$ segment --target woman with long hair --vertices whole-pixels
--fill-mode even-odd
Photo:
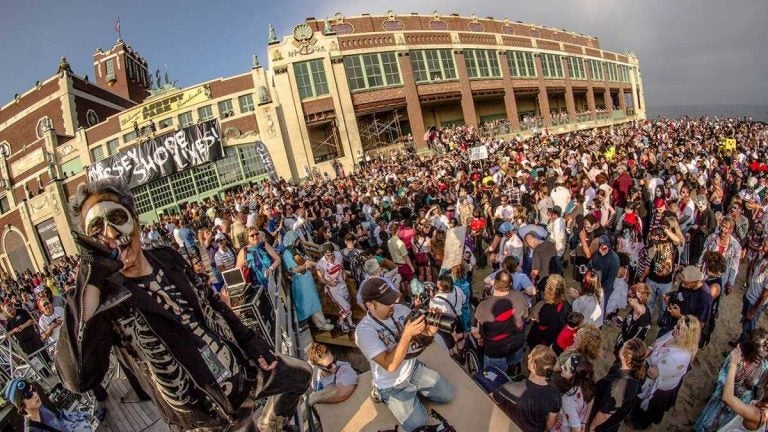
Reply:
[[[588,358],[580,355],[569,357],[568,364],[562,365],[561,376],[569,387],[562,394],[562,406],[554,425],[549,432],[583,432],[591,410],[595,392],[594,369],[592,361]]]
[[[657,339],[649,349],[649,353],[646,360],[648,365],[646,376],[636,407],[632,414],[632,427],[636,429],[644,429],[651,425],[660,423],[667,410],[674,407],[682,380],[694,358],[697,351],[701,332],[701,325],[696,317],[692,315],[685,315],[680,318],[672,331]]]
[[[554,343],[559,333],[565,325],[567,317],[571,310],[570,304],[565,300],[565,291],[566,285],[562,276],[553,273],[547,280],[544,292],[544,301],[536,305],[531,314],[531,318],[533,323],[527,339],[529,347],[534,347],[538,344],[549,346]]]
[[[693,430],[697,432],[717,432],[737,415],[730,406],[723,401],[723,397],[725,390],[725,383],[731,363],[735,364],[734,384],[730,392],[743,403],[748,404],[755,398],[754,389],[761,382],[768,368],[768,331],[762,328],[758,328],[751,334],[750,338],[740,343],[739,348],[741,355],[736,360],[732,353],[726,358],[719,374],[717,383],[712,395],[694,425]]]
[[[432,282],[432,271],[430,265],[431,260],[430,255],[431,250],[430,248],[431,244],[430,231],[431,227],[425,217],[419,221],[412,243],[414,256],[414,262],[417,272],[417,276],[420,281]]]
[[[596,383],[595,396],[588,427],[588,431],[601,432],[614,432],[618,431],[620,424],[630,413],[634,405],[635,399],[640,390],[646,369],[645,357],[647,348],[644,342],[638,339],[631,339],[625,343],[619,352],[619,361],[612,366],[607,375]]]
[[[569,289],[569,293],[574,299],[572,306],[573,311],[581,313],[584,317],[584,322],[598,327],[602,326],[604,312],[603,310],[604,298],[600,275],[596,272],[589,269],[584,275],[582,286],[580,291],[572,287]]]
[[[760,391],[762,397],[758,400],[747,404],[734,395],[734,391],[736,386],[736,377],[739,365],[742,360],[741,348],[737,347],[731,352],[731,360],[726,377],[722,401],[736,414],[731,421],[725,424],[720,430],[724,432],[728,431],[735,432],[758,431],[764,431],[768,429],[768,380],[763,379]]]

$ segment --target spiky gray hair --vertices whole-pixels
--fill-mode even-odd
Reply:
[[[82,226],[83,221],[81,218],[82,205],[90,196],[95,195],[111,194],[117,197],[117,202],[125,207],[135,219],[137,216],[134,198],[132,193],[127,184],[115,177],[111,177],[90,182],[83,183],[79,185],[75,193],[70,199],[70,207],[72,219],[81,230],[85,227]]]

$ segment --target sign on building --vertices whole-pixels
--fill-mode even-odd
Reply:
[[[469,157],[470,161],[474,161],[478,160],[487,159],[488,155],[487,146],[485,145],[481,145],[469,148]]]
[[[177,131],[168,133],[143,142],[132,148],[121,151],[88,167],[87,174],[89,182],[105,178],[114,177],[122,179],[129,187],[133,188],[152,181],[205,163],[214,161],[222,158],[224,154],[217,121],[209,120]]]
[[[204,102],[210,99],[210,91],[204,85],[176,93],[153,102],[148,102],[136,108],[128,110],[119,116],[121,130],[131,127],[135,121],[141,126],[146,122],[171,112],[177,111],[196,104]]]
[[[64,249],[60,238],[58,234],[58,230],[53,218],[50,218],[35,226],[39,237],[44,246],[45,251],[49,262],[62,257],[65,255]]]

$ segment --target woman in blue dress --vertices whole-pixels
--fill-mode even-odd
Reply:
[[[282,241],[284,248],[282,255],[282,263],[291,276],[291,292],[295,308],[297,321],[302,321],[311,317],[314,324],[319,330],[326,331],[332,330],[333,326],[324,316],[319,296],[311,269],[315,267],[316,263],[308,259],[302,259],[300,236],[297,231],[288,231]],[[304,263],[297,263],[297,257]]]
[[[741,401],[748,404],[753,400],[759,400],[763,395],[757,394],[760,387],[759,383],[768,369],[768,331],[759,328],[754,330],[750,338],[740,344],[742,355],[742,360],[736,371],[734,393]],[[716,386],[713,393],[694,426],[694,432],[713,432],[718,431],[737,415],[722,401],[722,394],[731,359],[730,353],[721,368]]]

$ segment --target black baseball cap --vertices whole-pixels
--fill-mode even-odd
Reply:
[[[398,291],[391,287],[390,283],[384,279],[379,277],[375,277],[365,280],[361,285],[361,296],[364,303],[375,301],[385,305],[390,305],[396,303],[400,296]]]

